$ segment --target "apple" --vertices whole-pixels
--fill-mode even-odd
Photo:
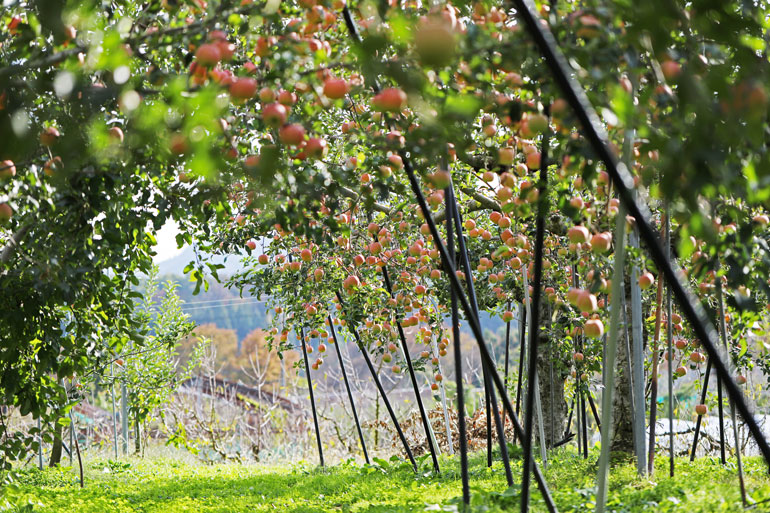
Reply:
[[[738,375],[740,376],[737,376],[736,381],[737,384],[742,385],[746,384],[747,380],[746,376],[742,375]]]
[[[308,157],[316,159],[320,159],[324,157],[328,151],[328,147],[327,143],[324,139],[313,137],[311,137],[308,141],[305,147],[305,151]]]
[[[292,146],[298,146],[304,141],[305,131],[304,127],[300,124],[292,124],[284,125],[279,132],[279,139],[284,144]]]
[[[661,70],[666,80],[672,80],[676,78],[680,74],[681,70],[680,64],[671,60],[667,60],[661,63]]]
[[[375,110],[383,112],[399,112],[406,107],[408,97],[404,91],[398,88],[389,88],[384,90],[375,96],[372,101],[372,104]]]
[[[416,50],[422,62],[429,66],[443,67],[450,63],[455,53],[456,42],[454,33],[449,26],[443,23],[434,22],[423,23],[417,30],[415,34],[414,41]]]
[[[593,252],[599,253],[603,253],[607,252],[610,248],[611,244],[611,235],[605,232],[603,233],[598,233],[593,235],[591,239],[591,248]]]
[[[323,89],[323,93],[327,98],[334,99],[342,99],[349,92],[350,86],[346,80],[339,78],[329,78],[324,82]]]
[[[585,323],[583,331],[587,337],[594,338],[600,338],[604,333],[604,327],[602,321],[599,319],[590,319]]]
[[[269,126],[276,128],[285,124],[288,116],[288,112],[286,107],[279,103],[273,103],[264,107],[262,115],[263,121]]]
[[[676,368],[675,373],[677,376],[682,377],[686,375],[687,371],[685,367],[681,366],[680,366]]]
[[[60,136],[59,131],[54,127],[47,127],[40,135],[40,142],[45,146],[49,147],[53,145]]]
[[[584,357],[583,353],[577,352],[576,351],[573,355],[573,360],[577,362],[581,362],[584,361]]]
[[[219,63],[222,59],[222,54],[219,45],[215,43],[205,43],[200,46],[195,53],[196,61],[201,65],[207,67],[212,67]]]
[[[430,390],[436,391],[440,388],[439,387],[437,383],[432,383],[430,387],[432,389]]]
[[[256,249],[257,245],[255,241],[251,240],[247,242],[246,245],[252,251]],[[261,264],[261,261],[260,262]]]
[[[699,352],[696,351],[690,354],[690,360],[694,363],[699,363],[705,360],[705,357]]]
[[[10,160],[5,160],[0,163],[0,179],[5,178],[10,178],[16,175],[16,170],[14,162]]]
[[[269,103],[274,102],[276,98],[276,94],[270,87],[264,87],[259,90],[258,96],[261,102],[265,103]]]
[[[301,251],[300,256],[302,260],[306,262],[310,262],[312,259],[312,251],[306,248]]]
[[[651,287],[654,283],[655,279],[653,275],[649,271],[645,271],[639,278],[638,281],[639,285],[642,290],[645,290]]]
[[[573,226],[568,230],[567,235],[570,242],[575,243],[583,243],[588,241],[589,233],[588,229],[584,226]]]
[[[708,411],[707,405],[703,404],[698,404],[695,406],[695,410],[698,415],[701,416],[705,415]]]
[[[584,202],[581,198],[576,196],[570,199],[570,205],[574,208],[578,209],[578,210],[583,208],[584,204]]]
[[[360,282],[359,278],[354,275],[349,275],[343,282],[343,287],[346,291],[350,291],[352,289],[360,286]]]
[[[399,170],[403,168],[403,162],[402,157],[396,154],[392,154],[388,156],[388,160],[391,166],[396,169]]]
[[[438,373],[436,373],[434,377],[434,378],[436,382],[440,382],[443,381],[443,377],[442,374]]]
[[[232,97],[240,100],[244,100],[256,97],[258,85],[256,79],[248,77],[243,78],[236,78],[230,85],[229,90]]]
[[[683,339],[677,339],[675,343],[675,347],[680,350],[682,350],[686,348],[687,346],[687,341]]]
[[[758,215],[753,217],[753,221],[758,224],[762,225],[766,225],[770,222],[770,218],[766,215]]]
[[[536,151],[535,151],[528,154],[526,158],[526,164],[529,169],[539,169],[541,164],[541,153]]]
[[[13,212],[12,208],[6,203],[0,203],[0,223],[4,223],[11,219]]]
[[[267,265],[269,261],[269,257],[267,255],[263,254],[258,256],[258,262],[263,265]],[[250,248],[255,250],[256,246],[256,243],[254,243],[254,248]],[[252,242],[254,241],[249,241]]]
[[[548,119],[545,115],[541,114],[535,114],[528,117],[528,127],[533,133],[538,134],[542,133],[546,131],[548,127]]]
[[[505,322],[509,322],[513,320],[514,319],[514,315],[512,311],[505,311],[502,316],[503,321]]]
[[[57,170],[61,169],[63,167],[63,163],[61,157],[56,156],[51,159],[47,160],[44,165],[43,168],[44,173],[48,176],[54,176]]]
[[[108,135],[113,139],[120,143],[122,143],[124,139],[124,134],[121,128],[116,126],[112,126],[108,131]]]
[[[586,312],[591,313],[597,310],[598,306],[597,299],[595,295],[591,293],[587,290],[580,291],[576,302],[578,307],[582,312]]]
[[[320,353],[324,353],[325,352],[327,348],[325,344],[324,343],[320,343],[318,347],[318,350]]]
[[[297,100],[296,94],[292,92],[284,90],[281,90],[278,95],[278,102],[286,106],[295,104]]]

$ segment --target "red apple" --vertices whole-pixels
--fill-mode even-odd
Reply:
[[[323,92],[325,96],[331,99],[341,99],[349,92],[350,86],[344,79],[338,78],[329,78],[324,83],[323,88]]]
[[[16,173],[16,170],[14,162],[10,160],[5,160],[0,163],[0,179],[13,177]]]
[[[292,146],[298,146],[304,141],[305,131],[304,127],[299,124],[289,124],[282,127],[279,132],[279,139],[284,144]]]
[[[573,360],[577,362],[581,362],[584,361],[584,357],[583,353],[577,352],[576,351],[573,355]]]
[[[407,95],[403,90],[396,88],[389,88],[384,90],[375,96],[372,101],[373,106],[377,111],[390,112],[399,112],[405,108],[407,103]]]
[[[310,262],[312,259],[312,255],[313,257],[312,251],[306,248],[301,251],[300,256],[302,260],[306,262]]]
[[[604,333],[604,327],[602,321],[598,319],[591,319],[585,322],[584,331],[585,335],[591,338],[600,338]]]
[[[568,230],[567,235],[570,242],[575,243],[584,243],[588,241],[589,233],[588,229],[584,226],[573,226]]]
[[[263,265],[264,265],[268,264],[269,260],[269,258],[267,255],[263,254],[258,257],[258,262]],[[251,249],[254,249],[256,248],[256,243],[254,243],[254,248]]]
[[[246,100],[255,97],[257,93],[257,81],[253,78],[247,77],[245,78],[236,78],[230,85],[229,89],[231,97],[240,100]]]
[[[203,66],[208,67],[212,67],[219,63],[222,59],[222,55],[219,46],[215,43],[205,43],[198,48],[195,55],[197,62]]]
[[[288,116],[288,112],[285,106],[279,103],[273,103],[264,107],[262,114],[263,121],[269,126],[275,128],[285,124]]]
[[[701,416],[705,415],[708,411],[707,405],[703,404],[698,404],[695,406],[695,410],[698,415]]]
[[[586,290],[582,290],[579,294],[577,298],[577,305],[581,312],[586,312],[591,313],[597,310],[598,306],[597,299],[595,295]]]
[[[53,145],[59,137],[60,135],[59,131],[54,127],[47,127],[40,135],[40,142],[45,146],[49,147]]]
[[[606,233],[598,233],[593,235],[591,239],[591,248],[593,252],[600,253],[604,253],[610,250],[611,242],[611,234],[604,232]]]
[[[328,151],[328,147],[327,142],[323,139],[319,138],[311,137],[308,141],[305,147],[305,151],[308,157],[316,159],[320,159],[324,157]]]
[[[655,278],[650,272],[646,271],[639,277],[638,282],[641,289],[644,290],[650,288],[654,284]]]
[[[255,241],[251,240],[247,242],[246,245],[252,251],[256,249],[257,245]]]

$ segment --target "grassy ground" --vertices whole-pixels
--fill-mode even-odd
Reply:
[[[441,476],[431,475],[428,461],[423,460],[423,471],[416,475],[406,465],[381,461],[373,466],[346,464],[320,470],[308,465],[276,468],[233,465],[202,466],[170,460],[89,461],[86,466],[84,490],[79,488],[76,468],[28,470],[17,475],[14,484],[5,488],[4,497],[9,502],[4,509],[0,498],[0,511],[55,512],[208,512],[367,512],[456,511],[461,490],[457,460],[443,458]],[[667,461],[661,457],[654,481],[636,478],[633,465],[620,463],[613,467],[608,512],[691,512],[740,511],[740,494],[734,463],[722,467],[716,459],[704,458],[692,463],[678,460],[675,479],[667,478]],[[573,452],[564,451],[555,455],[546,473],[560,512],[593,512],[596,452],[585,461]],[[473,455],[471,467],[472,511],[518,510],[518,485],[506,491],[504,472],[501,463],[487,469],[483,455]],[[750,458],[745,461],[749,494],[755,501],[770,499],[770,477],[760,459]],[[533,497],[533,511],[546,511],[540,496],[537,492]],[[517,481],[522,463],[517,459],[513,471]],[[755,511],[770,511],[770,503],[756,507]]]

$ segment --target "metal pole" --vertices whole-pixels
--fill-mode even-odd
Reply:
[[[343,378],[350,403],[352,412],[362,449],[366,463],[369,464],[370,460],[356,408],[354,399],[352,394],[343,359],[331,316],[329,314],[328,318],[330,329],[334,342],[336,353],[338,357]]]
[[[348,323],[346,327],[353,335],[356,341],[358,347],[363,356],[372,377],[394,425],[408,458],[412,465],[416,473],[418,468],[412,452],[398,421],[395,413],[388,399],[384,389],[377,375],[377,373],[366,349],[361,341],[359,334],[355,327],[352,323]],[[340,305],[344,310],[344,302],[339,292],[335,292]]]
[[[110,366],[110,389],[111,403],[112,413],[113,435],[113,442],[115,459],[118,460],[117,426],[117,415],[115,402],[114,379],[114,368],[113,370],[114,363],[111,363]]]
[[[669,284],[666,289],[666,302],[667,316],[666,320],[667,334],[667,366],[668,392],[669,444],[669,471],[670,477],[674,476],[675,465],[674,458],[674,434],[673,417],[674,401],[673,378],[673,368],[672,364],[673,354],[672,315],[672,305],[671,288]],[[669,206],[667,203],[666,208],[666,219],[665,223],[666,237],[666,258],[670,259],[671,244],[670,223],[670,213]]]
[[[699,414],[697,416],[694,437],[690,457],[690,462],[694,461],[699,437],[702,419],[703,415]],[[708,389],[710,373],[711,373],[712,363],[710,358],[707,363],[705,374],[703,387],[699,403],[704,404],[706,399]]]
[[[745,421],[765,460],[770,464],[770,446],[745,401],[738,386],[732,378],[725,360],[724,351],[718,347],[718,335],[699,302],[685,286],[681,280],[679,267],[668,256],[651,226],[649,209],[637,202],[633,195],[633,180],[624,164],[620,164],[609,146],[607,134],[583,90],[569,70],[569,66],[549,29],[540,22],[540,17],[532,0],[511,0],[513,6],[541,52],[557,85],[572,108],[582,127],[584,135],[599,159],[603,162],[621,201],[630,215],[634,218],[642,241],[647,245],[650,256],[661,272],[677,301],[685,318],[691,323],[696,336],[702,342],[709,357],[714,359],[714,367],[718,376],[722,378],[729,397],[734,401],[738,412]]]
[[[452,324],[454,347],[454,354],[457,394],[458,420],[458,428],[460,440],[461,472],[463,503],[465,511],[470,502],[467,439],[465,417],[464,388],[463,389],[460,331],[460,324],[457,301],[457,291],[450,286]],[[453,205],[447,198],[446,205],[446,219],[447,247],[450,254],[454,255],[455,251],[452,225],[454,224]],[[451,194],[451,190],[446,191]]]
[[[631,307],[632,339],[633,349],[631,356],[635,404],[633,413],[635,449],[637,460],[637,471],[640,476],[645,475],[647,468],[645,464],[647,452],[645,423],[644,362],[643,333],[642,328],[643,321],[641,291],[638,281],[639,271],[638,266],[633,266],[631,272],[630,292],[631,296]],[[635,229],[630,232],[630,247],[635,248],[640,247]]]
[[[404,333],[401,323],[396,320],[396,325],[401,344],[402,351],[404,356],[410,378],[415,396],[430,452],[434,469],[436,472],[440,472],[437,456],[436,446],[431,436],[431,428],[422,399],[419,387]],[[387,268],[383,265],[382,270],[384,283],[390,297],[394,298],[392,287]]]
[[[123,454],[127,456],[128,450],[128,440],[129,436],[128,423],[128,409],[127,390],[124,382],[121,382],[121,417],[122,439],[122,446]]]
[[[737,468],[742,502],[743,506],[747,507],[747,499],[742,460],[740,442],[737,423],[736,412],[731,400],[730,405],[731,422],[734,435],[737,464]],[[722,341],[726,350],[728,346],[727,329],[725,315],[721,277],[717,271],[716,281],[716,288],[719,316],[719,323]],[[717,261],[717,270],[718,272],[720,266],[719,261]]]
[[[38,416],[37,422],[38,438],[38,464],[39,470],[43,470],[43,446],[42,427],[41,420]]]
[[[318,421],[311,376],[308,356],[304,334],[304,328],[300,327],[300,343],[302,350],[305,366],[306,375],[311,405],[313,419],[319,455],[320,466],[324,467],[323,449]]]
[[[511,322],[509,319],[506,323],[505,348],[504,373],[504,385],[507,391],[508,389],[509,364],[510,350],[510,342]],[[505,413],[503,410],[502,417],[503,425],[505,425]],[[507,307],[510,312],[511,304],[509,300]]]
[[[513,479],[511,471],[507,445],[504,432],[504,428],[493,385],[488,375],[493,370],[493,365],[483,360],[483,375],[485,382],[485,389],[488,393],[489,403],[491,407],[487,409],[488,464],[491,462],[491,437],[492,428],[490,420],[494,420],[497,432],[501,455],[509,487],[513,485]],[[445,196],[449,198],[451,204],[447,203],[447,218],[449,218],[450,210],[454,219],[455,230],[460,251],[461,260],[464,270],[469,293],[470,304],[477,321],[479,320],[479,312],[478,305],[468,251],[463,234],[463,227],[462,217],[458,207],[453,185],[450,178],[450,185]],[[451,223],[447,221],[447,228],[451,230]]]
[[[518,436],[523,439],[524,431],[514,410],[507,394],[502,380],[494,367],[494,363],[486,344],[479,320],[473,314],[473,310],[456,273],[456,268],[443,242],[416,177],[409,158],[404,150],[399,150],[399,156],[401,156],[410,186],[428,226],[435,245],[440,255],[445,274],[456,293],[459,302],[464,312],[477,343],[482,361],[487,361],[493,383],[499,392],[504,407],[513,421],[515,430]],[[554,513],[557,509],[543,475],[537,463],[533,461],[534,475],[549,512]],[[352,23],[349,10],[343,10],[346,17],[346,23]]]
[[[726,464],[726,443],[725,436],[724,417],[723,396],[721,379],[717,376],[718,419],[720,450],[720,457],[722,465]]]
[[[602,397],[602,409],[601,448],[597,481],[596,512],[603,513],[605,509],[609,482],[609,463],[612,434],[612,401],[614,389],[615,373],[615,364],[617,352],[617,342],[619,334],[620,312],[622,301],[621,295],[623,290],[625,250],[625,208],[621,206],[617,214],[615,233],[615,258],[612,282],[612,290],[609,333],[607,342],[606,357],[604,364],[604,379]]]

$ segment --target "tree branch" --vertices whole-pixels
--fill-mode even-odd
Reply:
[[[11,237],[7,244],[0,251],[0,264],[4,264],[8,262],[15,252],[22,238],[24,237],[31,227],[31,222],[20,227]]]

